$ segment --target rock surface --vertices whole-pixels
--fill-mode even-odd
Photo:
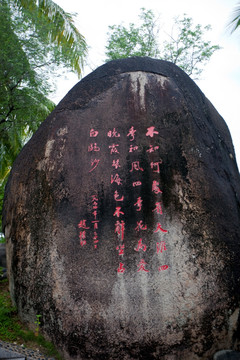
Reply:
[[[239,350],[240,338],[239,318],[240,270],[240,179],[230,135],[225,122],[191,79],[177,67],[167,62],[145,58],[132,58],[107,63],[79,82],[64,98],[23,149],[13,167],[6,189],[3,222],[7,245],[7,259],[11,294],[23,319],[34,326],[37,314],[41,314],[41,327],[64,354],[64,359],[140,359],[187,360],[210,359],[216,351],[225,348]]]

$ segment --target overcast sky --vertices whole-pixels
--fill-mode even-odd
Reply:
[[[173,22],[173,17],[185,14],[193,18],[194,24],[200,24],[203,26],[210,24],[212,27],[212,31],[208,33],[208,39],[214,44],[220,45],[222,49],[216,52],[212,57],[209,63],[205,68],[201,80],[197,81],[198,86],[212,103],[220,114],[225,120],[231,133],[239,167],[240,170],[240,109],[239,105],[240,101],[240,30],[231,35],[227,28],[230,19],[233,11],[239,0],[203,0],[199,1],[187,0],[124,0],[119,1],[107,0],[100,1],[96,0],[81,1],[75,0],[55,0],[65,11],[78,14],[75,23],[81,34],[85,36],[86,41],[89,47],[88,66],[85,67],[84,76],[105,62],[105,49],[108,27],[109,25],[120,24],[128,25],[129,22],[137,23],[139,14],[142,7],[153,10],[154,14],[159,18],[161,28],[167,29]],[[68,74],[59,82],[58,89],[53,99],[57,104],[78,80],[73,74]]]

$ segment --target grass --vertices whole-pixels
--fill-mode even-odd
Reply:
[[[40,334],[36,335],[33,331],[29,330],[26,325],[21,322],[17,314],[17,309],[12,306],[10,295],[8,288],[8,282],[6,279],[0,281],[0,339],[3,341],[17,344],[33,350],[39,350],[39,352],[49,357],[54,357],[55,359],[62,360],[62,358],[52,343],[48,341]]]

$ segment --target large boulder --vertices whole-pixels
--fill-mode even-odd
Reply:
[[[41,330],[51,338],[64,355],[64,359],[150,359],[185,360],[210,359],[216,351],[223,349],[239,350],[240,338],[239,307],[240,283],[240,179],[230,135],[225,122],[191,79],[179,68],[168,62],[146,58],[132,58],[107,63],[79,82],[64,98],[23,149],[15,162],[6,188],[3,223],[7,244],[7,258],[11,295],[23,320],[33,325],[37,315],[41,315]]]

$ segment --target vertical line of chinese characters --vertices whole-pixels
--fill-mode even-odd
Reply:
[[[169,232],[162,224],[163,215],[162,192],[160,180],[160,174],[162,163],[162,159],[158,158],[159,150],[159,146],[154,142],[160,132],[154,126],[150,126],[145,129],[144,136],[147,142],[147,147],[146,152],[148,161],[147,165],[143,165],[139,156],[142,149],[138,135],[139,130],[130,125],[128,130],[125,134],[114,127],[102,133],[104,141],[104,144],[98,141],[100,129],[90,128],[89,133],[89,141],[87,149],[89,156],[89,165],[88,176],[93,176],[97,168],[101,166],[103,156],[107,157],[108,161],[111,166],[109,182],[111,194],[114,201],[114,211],[112,212],[114,237],[117,241],[113,245],[119,257],[119,261],[116,270],[118,274],[123,274],[127,269],[125,262],[125,244],[130,244],[126,241],[128,234],[127,227],[128,219],[125,213],[125,200],[124,173],[121,171],[123,167],[121,152],[127,151],[123,147],[121,140],[124,136],[127,147],[128,159],[130,159],[130,167],[128,170],[131,181],[131,185],[134,198],[133,204],[129,204],[138,216],[133,230],[137,240],[133,246],[133,250],[139,253],[140,256],[139,261],[136,265],[136,271],[146,273],[150,272],[150,265],[145,260],[145,255],[152,244],[147,243],[145,235],[149,228],[149,224],[144,222],[143,213],[144,207],[150,206],[142,197],[139,191],[143,184],[143,179],[142,174],[147,171],[146,166],[149,167],[151,174],[151,190],[154,206],[151,212],[154,219],[154,228],[151,229],[152,235],[151,240],[154,244],[155,248],[155,252],[158,256],[159,262],[158,271],[160,272],[168,269],[169,265],[162,263],[162,256],[167,250],[166,236]],[[98,231],[102,224],[99,220],[99,200],[97,191],[90,194],[91,207],[91,211],[89,223],[87,223],[87,218],[83,218],[78,222],[80,247],[87,251],[91,245],[96,251],[103,240],[99,238]]]

